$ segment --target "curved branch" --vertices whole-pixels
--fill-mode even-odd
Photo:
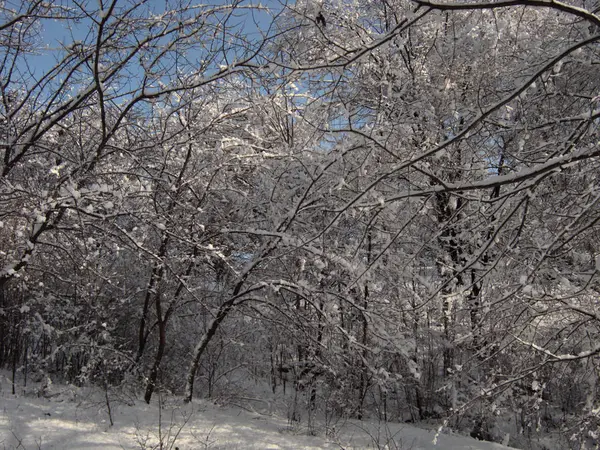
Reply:
[[[424,0],[412,0],[416,3],[421,6],[444,11],[453,10],[467,10],[503,8],[517,6],[528,6],[548,8],[557,10],[580,17],[600,27],[600,17],[587,10],[558,1],[552,0],[502,0],[493,2],[471,3],[465,3],[443,2]]]

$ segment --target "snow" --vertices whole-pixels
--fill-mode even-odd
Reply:
[[[111,427],[102,391],[52,384],[44,395],[37,396],[36,389],[28,388],[24,394],[22,386],[16,389],[22,393],[12,396],[8,377],[0,375],[2,382],[0,420],[0,448],[95,450],[162,448],[199,449],[328,449],[409,448],[416,450],[505,450],[510,448],[499,444],[480,441],[459,435],[437,434],[435,429],[425,430],[406,424],[351,421],[337,421],[334,434],[327,437],[322,424],[317,423],[315,436],[311,436],[305,427],[290,427],[286,418],[253,412],[236,407],[221,407],[204,400],[184,405],[180,398],[163,397],[160,410],[158,399],[149,406],[140,400],[133,400],[122,395],[112,399],[111,404],[114,425]]]

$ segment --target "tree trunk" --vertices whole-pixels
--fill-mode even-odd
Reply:
[[[157,351],[155,358],[149,377],[144,398],[145,402],[149,404],[154,391],[156,387],[156,383],[160,366],[166,345],[166,325],[164,321],[159,321],[159,339]]]
[[[156,386],[156,383],[160,366],[166,345],[166,331],[167,321],[163,318],[162,307],[162,296],[160,292],[155,293],[155,304],[159,333],[159,339],[157,351],[149,377],[144,398],[147,404],[149,404]],[[162,278],[162,269],[160,275]]]
[[[215,317],[210,323],[208,330],[204,334],[194,349],[191,363],[188,371],[185,389],[184,400],[185,404],[191,402],[193,395],[193,388],[195,376],[197,371],[201,356],[202,356],[210,341],[217,331],[220,324],[229,313],[233,307],[233,301],[231,300],[221,305]]]

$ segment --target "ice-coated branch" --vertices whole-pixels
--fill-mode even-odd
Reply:
[[[520,6],[528,6],[555,9],[573,15],[580,17],[596,25],[600,26],[600,17],[588,10],[555,0],[503,0],[487,2],[467,2],[416,0],[412,0],[419,5],[433,9],[448,11],[453,10],[459,11],[464,10],[493,9]]]

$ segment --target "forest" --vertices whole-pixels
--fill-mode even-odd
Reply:
[[[44,380],[135,393],[148,404],[160,393],[170,393],[189,403],[206,397],[224,404],[250,396],[249,381],[285,398],[288,421],[312,424],[342,417],[390,422],[435,422],[485,440],[502,442],[499,424],[512,423],[513,447],[537,449],[534,437],[545,432],[564,448],[582,449],[600,439],[600,6],[596,0],[339,0],[220,0],[202,4],[193,0],[5,0],[0,3],[0,368],[10,374],[13,394],[28,383]]]

